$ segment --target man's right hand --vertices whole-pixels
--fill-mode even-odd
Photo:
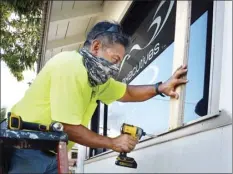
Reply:
[[[138,142],[138,139],[136,139],[131,136],[126,134],[123,134],[117,137],[112,139],[112,145],[111,149],[114,151],[119,152],[127,152],[127,153],[132,151],[135,147]]]
[[[88,129],[82,125],[72,125],[64,123],[62,123],[64,127],[64,132],[68,133],[69,140],[88,147],[95,148],[101,148],[112,149],[113,151],[120,152],[127,152],[127,153],[133,150],[138,142],[138,139],[133,138],[133,137],[126,134],[123,134],[117,137],[113,138],[108,137],[100,135]]]

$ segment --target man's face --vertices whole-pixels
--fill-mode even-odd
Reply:
[[[97,57],[100,57],[105,59],[111,62],[112,63],[116,64],[120,64],[124,57],[125,53],[125,49],[123,45],[115,43],[115,44],[108,46],[104,46],[98,41],[94,41],[92,44],[90,49],[91,53]]]

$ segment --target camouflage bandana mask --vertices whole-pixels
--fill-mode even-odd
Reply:
[[[107,82],[108,80],[108,79],[112,78],[116,79],[118,75],[119,71],[119,66],[110,62],[103,58],[96,57],[90,53],[90,52],[83,48],[78,52],[84,57],[83,62],[85,67],[86,67],[88,74],[89,82],[92,87],[94,87],[98,85],[101,85]]]

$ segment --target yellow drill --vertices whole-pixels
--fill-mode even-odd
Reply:
[[[122,127],[121,128],[121,133],[124,134],[128,134],[135,138],[137,138],[139,141],[141,138],[141,137],[146,135],[146,133],[144,132],[142,128],[127,124],[123,123]],[[137,168],[137,162],[133,159],[135,158],[127,157],[127,153],[123,152],[121,152],[116,159],[116,160],[115,164],[119,166],[133,168]]]

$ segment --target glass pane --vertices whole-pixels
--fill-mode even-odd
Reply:
[[[103,135],[103,130],[104,116],[104,104],[100,102],[100,116],[99,120],[100,118],[99,123],[99,134],[102,135]]]
[[[195,108],[198,102],[203,98],[204,80],[205,70],[206,52],[206,48],[207,26],[207,22],[208,12],[206,12],[198,19],[193,23],[191,27],[190,40],[189,56],[188,67],[188,74],[187,78],[189,79],[189,82],[186,87],[185,109],[184,112],[184,122],[186,123],[190,121],[194,120],[200,117],[200,116],[195,113]],[[202,107],[208,107],[206,106],[202,105],[204,106]]]
[[[131,124],[143,128],[147,133],[154,134],[162,133],[168,129],[169,113],[169,97],[164,98],[160,96],[157,96],[147,101],[136,103],[127,103],[115,102],[109,106],[108,119],[108,136],[114,137],[120,134],[120,128],[123,123]],[[172,72],[173,50],[174,48],[172,43],[166,50],[145,69],[129,84],[135,85],[154,84],[159,81],[163,81],[171,76]]]

